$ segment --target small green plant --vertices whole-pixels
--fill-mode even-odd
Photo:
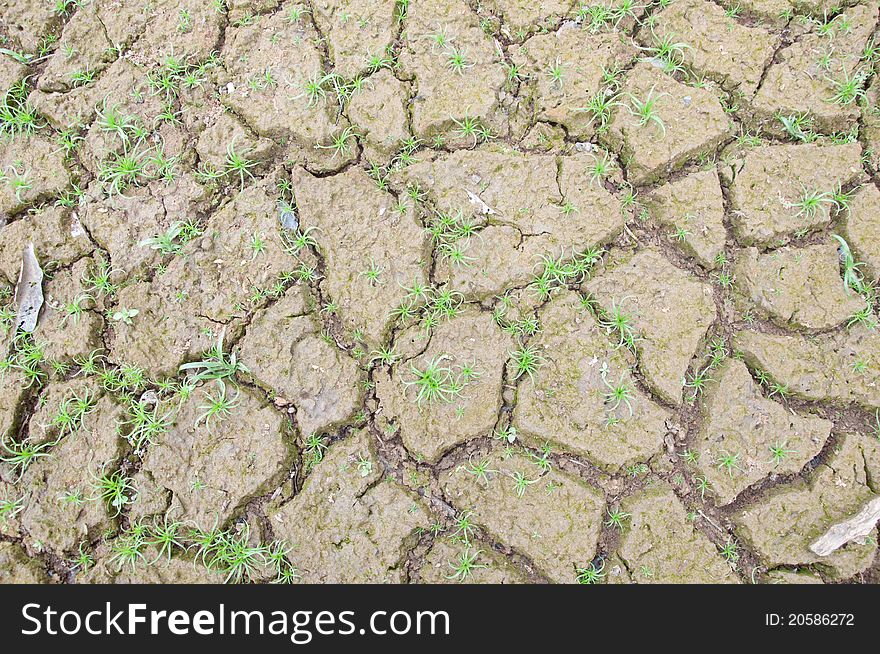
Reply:
[[[0,139],[14,139],[22,135],[26,136],[34,133],[44,127],[35,108],[27,100],[28,94],[27,77],[15,83],[5,92],[0,102]]]
[[[146,402],[132,400],[127,408],[127,418],[122,424],[129,428],[126,438],[134,447],[136,452],[141,452],[148,446],[154,443],[174,425],[173,411],[162,413],[158,404],[153,405],[152,409]]]
[[[712,377],[709,374],[711,365],[701,371],[697,371],[685,382],[684,386],[692,390],[691,400],[695,399],[701,395],[705,390],[709,381],[712,381]]]
[[[738,544],[736,540],[729,536],[728,537],[724,545],[719,548],[721,554],[725,559],[725,560],[734,565],[738,562],[740,555],[738,549]]]
[[[133,325],[133,320],[139,313],[139,309],[121,307],[109,315],[114,322],[120,322],[129,326]]]
[[[607,508],[608,518],[604,524],[608,527],[617,529],[622,532],[625,520],[631,517],[631,514],[624,512],[619,509],[612,510]]]
[[[449,357],[442,355],[430,359],[422,369],[410,363],[410,370],[414,376],[414,380],[406,380],[402,383],[407,387],[414,386],[417,392],[416,401],[420,407],[426,400],[429,404],[438,401],[449,402],[461,392],[462,388],[455,379],[451,368],[442,363]]]
[[[593,158],[594,162],[590,165],[589,170],[591,174],[591,183],[597,183],[601,185],[605,178],[610,174],[614,167],[614,162],[609,156],[607,152],[603,152],[603,156],[600,160],[594,153]]]
[[[866,290],[864,279],[860,269],[864,265],[856,261],[846,240],[842,237],[836,234],[831,235],[839,244],[839,251],[842,269],[842,274],[844,286],[847,291],[852,290],[860,294],[864,294]]]
[[[147,247],[151,249],[157,250],[163,255],[173,255],[181,252],[185,244],[203,232],[196,222],[174,221],[164,233],[138,241],[138,247]]]
[[[381,275],[384,270],[376,264],[372,256],[369,261],[369,266],[366,270],[361,272],[360,275],[367,279],[371,286],[377,286],[382,284]]]
[[[318,229],[310,227],[303,230],[297,229],[289,233],[282,232],[284,240],[284,247],[285,251],[294,256],[298,254],[304,249],[315,247],[319,244],[311,234]]]
[[[342,130],[338,135],[334,136],[329,144],[325,145],[318,144],[314,146],[317,149],[325,149],[333,151],[331,159],[337,156],[347,157],[351,149],[350,140],[354,138],[356,142],[357,134],[353,127],[349,126]]]
[[[137,186],[149,177],[147,168],[150,149],[142,146],[139,141],[135,146],[129,146],[127,139],[121,152],[112,152],[107,160],[100,164],[98,172],[98,178],[101,182],[108,196],[119,195],[123,194],[125,190],[131,186]]]
[[[94,300],[90,294],[82,293],[73,298],[70,302],[65,303],[62,308],[64,315],[61,324],[65,325],[68,320],[72,320],[74,324],[77,324],[88,308],[85,306]]]
[[[87,388],[81,394],[73,392],[61,402],[58,410],[52,417],[48,426],[55,431],[59,440],[65,436],[76,432],[81,426],[84,417],[96,407],[96,399]]]
[[[786,440],[781,442],[778,441],[770,446],[769,449],[771,453],[771,460],[775,466],[780,465],[788,455],[796,452],[796,450],[788,449]]]
[[[316,433],[313,433],[305,439],[304,445],[303,458],[305,462],[306,472],[310,471],[316,465],[321,462],[327,449],[327,445],[324,438]]]
[[[150,566],[154,564],[165,555],[170,562],[173,549],[183,550],[187,549],[182,539],[181,530],[183,523],[179,521],[169,520],[168,515],[165,515],[161,523],[155,522],[149,531],[150,537],[146,544],[157,548],[157,554],[155,559],[150,562]]]
[[[11,520],[15,518],[24,508],[24,497],[10,499],[7,495],[4,499],[0,500],[0,524],[5,525]]]
[[[666,133],[665,125],[657,112],[657,102],[666,95],[665,93],[655,94],[655,87],[652,86],[644,100],[641,99],[630,93],[630,105],[628,108],[633,115],[637,117],[639,126],[644,126],[651,122],[655,123],[660,129],[664,137]]]
[[[111,266],[109,262],[99,257],[95,261],[94,265],[88,271],[83,274],[82,282],[88,293],[102,297],[113,296],[118,289],[117,285],[112,281],[113,277],[117,275],[119,271]]]
[[[636,332],[633,320],[631,316],[623,312],[623,303],[629,298],[623,297],[619,303],[613,301],[611,310],[603,313],[600,317],[600,324],[605,327],[608,332],[615,335],[618,340],[616,348],[626,347],[633,351],[635,350],[635,342],[637,338]]]
[[[675,35],[671,33],[666,34],[661,37],[654,33],[653,26],[651,29],[654,45],[644,49],[655,59],[660,62],[665,73],[670,74],[685,71],[684,65],[685,52],[692,48],[688,44],[675,41]]]
[[[227,152],[224,164],[224,174],[229,175],[238,175],[240,182],[240,189],[244,190],[245,180],[246,176],[253,180],[255,178],[250,169],[256,166],[256,162],[249,160],[243,155],[235,151],[235,143],[234,139],[227,145]]]
[[[732,453],[724,452],[718,456],[716,461],[718,469],[724,469],[731,479],[733,476],[733,472],[735,469],[739,469],[739,463],[740,453]]]
[[[827,206],[833,204],[833,199],[831,194],[815,189],[810,189],[803,187],[801,197],[793,203],[782,203],[788,208],[794,208],[798,209],[796,216],[803,216],[808,219],[813,219],[823,206]]]
[[[576,579],[578,584],[587,585],[592,585],[600,583],[602,579],[605,575],[604,571],[605,567],[605,561],[602,560],[599,567],[597,567],[595,562],[591,562],[588,566],[581,568],[576,568]]]
[[[477,563],[479,556],[482,552],[481,550],[475,550],[471,552],[471,547],[467,547],[458,557],[455,561],[448,564],[452,569],[452,573],[445,578],[449,579],[453,579],[459,582],[463,582],[473,574],[474,570],[485,568],[489,566]]]
[[[711,490],[709,481],[706,477],[694,476],[694,482],[697,489],[700,493],[701,500],[705,500],[705,493]]]
[[[523,473],[516,471],[510,475],[514,482],[514,487],[515,493],[518,498],[523,498],[527,487],[539,481],[538,479],[528,479]]]
[[[798,141],[805,143],[809,143],[817,140],[817,135],[813,130],[812,118],[807,113],[789,115],[787,116],[777,113],[776,117],[782,124],[783,128],[788,135]]]
[[[94,566],[95,562],[94,556],[84,548],[86,544],[84,542],[80,542],[78,548],[76,557],[70,562],[71,569],[75,571],[81,571],[85,573]]]
[[[198,555],[205,561],[208,568],[212,570],[217,570],[226,575],[223,583],[245,583],[250,581],[258,565],[265,561],[265,548],[261,546],[254,546],[250,544],[250,527],[246,522],[238,535],[231,531],[215,533],[207,545],[201,545]]]
[[[460,75],[467,69],[473,67],[474,64],[468,62],[466,55],[463,51],[453,47],[448,50],[447,55],[446,64],[451,70]]]
[[[548,78],[549,76],[551,86],[556,86],[561,90],[563,87],[564,65],[558,57],[550,67],[547,72]]]
[[[138,563],[147,563],[143,550],[147,544],[145,536],[146,529],[136,523],[113,540],[110,547],[111,555],[109,561],[116,564],[117,571],[121,571],[126,566],[130,566],[133,573]]]
[[[46,451],[55,444],[54,442],[34,443],[27,441],[18,442],[10,441],[11,442],[2,441],[2,449],[6,452],[6,456],[0,456],[0,461],[10,466],[12,473],[17,472],[17,480],[20,480],[27,470],[37,459],[49,456],[49,452]]]
[[[202,412],[197,418],[195,424],[197,426],[204,423],[205,427],[210,428],[212,420],[221,422],[227,419],[238,405],[238,394],[230,395],[223,379],[216,379],[217,389],[216,393],[204,392],[205,403],[198,407]]]
[[[94,481],[92,486],[96,496],[91,499],[105,501],[114,512],[113,517],[119,516],[124,507],[134,502],[136,498],[136,493],[133,480],[125,475],[121,469],[111,473],[101,470],[99,474],[93,477]]]
[[[534,382],[534,375],[545,360],[539,353],[539,351],[536,347],[528,345],[522,345],[516,350],[509,353],[514,362],[515,374],[515,380],[525,374],[529,377],[530,381]]]
[[[855,103],[856,101],[866,97],[866,91],[863,87],[868,76],[867,72],[863,70],[857,70],[851,74],[844,67],[841,77],[836,79],[827,77],[825,78],[833,88],[834,92],[833,95],[825,100],[826,102],[845,106]]]
[[[481,126],[479,120],[469,116],[467,111],[464,116],[460,121],[455,118],[451,118],[452,122],[456,125],[456,136],[463,138],[472,138],[474,147],[478,144],[478,140],[481,135]]]
[[[623,375],[615,385],[608,382],[605,371],[603,369],[602,378],[604,383],[608,389],[605,394],[605,402],[607,410],[611,413],[615,413],[622,403],[626,405],[629,411],[630,416],[634,415],[631,401],[634,397],[633,390],[631,386],[624,381]]]
[[[455,516],[454,521],[456,530],[452,533],[452,537],[466,545],[470,545],[471,540],[475,533],[475,526],[471,518],[473,515],[473,511],[462,511]]]
[[[469,460],[468,464],[461,467],[462,470],[474,476],[477,480],[481,482],[488,488],[489,482],[489,475],[498,472],[495,470],[491,469],[489,459],[485,459],[476,463],[471,460]]]
[[[238,360],[237,355],[233,352],[228,354],[223,351],[224,332],[221,332],[215,345],[209,351],[205,359],[181,365],[179,371],[182,373],[194,370],[193,382],[217,379],[226,379],[242,373],[246,374],[250,372],[246,366]]]

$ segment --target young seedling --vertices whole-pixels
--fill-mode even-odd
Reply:
[[[781,442],[777,441],[775,444],[769,447],[771,454],[771,461],[776,466],[780,465],[788,455],[796,452],[796,450],[788,449],[786,440]]]
[[[602,380],[609,389],[605,394],[605,403],[609,413],[614,414],[620,405],[623,403],[627,406],[630,416],[634,415],[631,401],[633,398],[633,391],[630,385],[625,382],[623,375],[615,385],[608,382],[603,371]]]
[[[5,525],[23,510],[24,506],[24,497],[13,499],[6,497],[0,501],[0,525]]]
[[[86,311],[86,305],[94,300],[92,296],[85,293],[80,293],[69,302],[64,304],[62,308],[64,312],[64,316],[61,322],[62,326],[66,324],[68,320],[72,320],[74,324],[77,324]]]
[[[0,461],[10,466],[13,473],[18,471],[17,480],[18,482],[28,469],[37,459],[49,456],[49,454],[46,450],[55,444],[54,442],[32,443],[25,441],[17,443],[13,441],[9,442],[4,441],[0,443],[7,454],[6,456],[0,456]]]
[[[224,333],[221,332],[216,345],[209,351],[206,359],[181,365],[179,369],[181,373],[189,371],[196,371],[193,377],[193,382],[215,379],[223,379],[232,378],[237,374],[250,372],[246,366],[237,359],[237,355],[233,352],[229,354],[224,353],[223,348]]]
[[[452,537],[466,545],[470,545],[471,539],[475,533],[475,527],[471,518],[473,511],[464,511],[456,514],[454,521],[456,529]]]
[[[671,33],[666,34],[662,37],[657,36],[652,27],[651,31],[654,41],[654,45],[644,49],[654,58],[660,62],[665,73],[670,74],[685,71],[684,67],[685,51],[691,49],[691,46],[685,43],[675,41],[675,35]]]
[[[831,194],[814,189],[810,189],[803,187],[801,196],[795,203],[782,203],[788,208],[794,208],[798,209],[796,217],[802,216],[808,219],[813,219],[822,207],[833,204],[833,200]]]
[[[598,584],[605,575],[604,571],[605,567],[605,561],[601,560],[600,568],[596,566],[595,562],[591,562],[588,567],[576,568],[576,579],[579,584],[586,585],[591,585]]]
[[[608,517],[604,524],[608,527],[618,529],[619,531],[623,531],[625,520],[631,517],[631,514],[622,511],[618,509],[615,510],[607,509]]]
[[[425,401],[431,404],[438,401],[451,402],[454,397],[460,393],[461,389],[454,379],[451,369],[447,366],[443,365],[443,361],[448,358],[445,354],[430,359],[422,370],[414,364],[410,364],[410,370],[416,379],[403,381],[406,387],[414,386],[417,391],[416,401],[420,408]]]
[[[327,445],[324,438],[316,433],[313,433],[306,438],[304,445],[303,457],[305,462],[306,470],[309,471],[316,465],[321,462],[327,449]]]
[[[490,468],[490,463],[488,459],[475,463],[470,459],[468,464],[460,467],[462,470],[474,476],[477,480],[481,482],[488,488],[489,482],[489,475],[498,472]]]
[[[96,495],[92,500],[106,501],[110,508],[114,510],[113,517],[119,516],[125,506],[134,502],[136,498],[136,493],[132,479],[128,478],[120,469],[112,473],[108,473],[102,470],[99,475],[94,476],[93,489]]]
[[[550,67],[547,72],[548,78],[549,76],[551,86],[556,86],[561,90],[563,87],[564,65],[557,57],[555,61]]]
[[[470,117],[466,111],[465,115],[461,121],[451,117],[452,122],[457,126],[456,135],[462,138],[472,138],[474,148],[477,144],[480,133],[480,128],[479,121],[475,118]]]
[[[709,373],[710,368],[708,367],[705,369],[694,373],[689,380],[685,382],[685,387],[692,389],[692,399],[695,399],[700,396],[704,392],[707,385],[712,379]]]
[[[706,477],[701,477],[697,476],[693,478],[697,489],[700,493],[701,500],[705,500],[705,496],[706,492],[711,490],[710,485]]]
[[[123,567],[127,565],[131,567],[132,572],[134,572],[138,563],[147,563],[147,562],[142,550],[147,546],[144,530],[139,528],[135,525],[119,535],[111,544],[110,548],[111,554],[109,561],[116,564],[117,571],[121,571]]]
[[[665,125],[658,114],[656,105],[659,99],[668,94],[662,93],[655,95],[655,87],[652,86],[644,100],[640,99],[633,94],[629,94],[630,102],[629,111],[638,118],[638,126],[644,126],[653,121],[660,129],[664,138],[666,133]]]
[[[603,156],[600,160],[594,153],[593,158],[593,162],[589,168],[591,175],[591,184],[597,184],[601,185],[606,177],[610,174],[614,167],[613,159],[610,158],[607,152],[603,152]]]
[[[182,550],[186,549],[186,545],[182,542],[181,529],[183,522],[170,520],[166,514],[161,523],[155,523],[149,531],[152,538],[145,543],[158,549],[156,557],[149,565],[155,564],[163,555],[167,557],[167,561],[171,561],[172,551],[175,548]]]
[[[366,270],[361,272],[360,275],[367,279],[371,286],[377,286],[382,285],[381,276],[384,270],[383,268],[377,265],[372,257],[369,259],[369,266]]]
[[[538,479],[529,479],[522,473],[517,471],[510,475],[514,482],[514,487],[515,493],[518,498],[523,498],[527,487],[539,481]]]
[[[833,95],[825,100],[825,102],[846,106],[866,97],[867,92],[863,87],[868,76],[867,72],[860,70],[856,71],[851,75],[844,66],[841,78],[835,79],[826,77],[825,79],[830,83],[834,90]]]
[[[468,63],[465,53],[453,47],[448,50],[446,63],[448,68],[460,75],[467,69],[473,67],[474,63]]]
[[[76,432],[81,427],[84,416],[93,410],[96,405],[96,400],[87,388],[81,395],[74,392],[62,401],[57,412],[53,415],[48,426],[56,432],[58,440],[69,434]]]
[[[133,320],[139,313],[138,309],[121,307],[109,315],[114,322],[120,322],[131,327],[133,324]]]
[[[736,565],[740,557],[738,550],[738,544],[736,540],[729,536],[723,546],[719,548],[721,554],[727,561],[733,565]]]
[[[90,271],[83,274],[82,281],[85,288],[88,293],[93,293],[100,297],[112,296],[116,292],[118,288],[116,284],[112,282],[112,278],[120,271],[111,267],[110,263],[98,257],[94,266]]]
[[[212,394],[206,391],[204,394],[206,402],[198,407],[202,412],[197,418],[195,423],[196,427],[203,423],[210,430],[212,420],[219,422],[226,420],[238,405],[239,398],[237,392],[230,397],[225,382],[221,379],[216,379],[217,387],[216,393]]]
[[[724,451],[717,459],[717,467],[726,471],[730,478],[732,478],[734,469],[739,469],[739,463],[740,453],[731,454]]]
[[[132,147],[125,146],[121,152],[112,152],[109,159],[99,165],[98,176],[108,196],[121,195],[129,186],[137,186],[148,177],[147,172],[147,167],[149,148],[145,149],[139,143]]]
[[[143,452],[148,446],[157,442],[160,436],[168,432],[174,423],[173,411],[162,413],[158,404],[151,407],[147,403],[138,401],[131,401],[128,408],[128,419],[121,424],[131,428],[126,437],[134,447],[136,452]]]
[[[530,380],[534,383],[534,375],[538,369],[545,361],[536,347],[528,345],[524,345],[519,348],[509,353],[514,362],[516,372],[515,379],[519,379],[523,374],[527,374]]]
[[[865,291],[864,278],[860,270],[863,264],[856,262],[854,257],[848,244],[844,238],[836,234],[831,235],[839,244],[839,254],[841,262],[844,287],[847,291],[852,290],[862,295]]]
[[[240,180],[240,189],[243,190],[245,183],[245,175],[254,181],[255,178],[250,169],[256,166],[256,162],[250,160],[235,151],[235,142],[233,138],[227,147],[227,152],[224,164],[224,174],[229,175],[238,175]]]
[[[32,134],[44,127],[35,108],[27,102],[28,92],[26,77],[18,82],[14,83],[6,92],[0,102],[0,139],[8,138],[13,139],[19,136]],[[0,48],[0,52],[4,52],[4,49]]]
[[[785,116],[778,112],[775,117],[781,122],[786,133],[797,141],[808,143],[815,141],[817,139],[817,135],[813,130],[812,120],[808,114],[804,113]]]
[[[466,547],[455,561],[447,564],[452,568],[453,573],[445,578],[450,579],[454,579],[461,583],[473,574],[474,570],[486,568],[489,566],[478,564],[477,560],[482,551],[478,550],[471,551],[470,547]]]
[[[208,569],[217,569],[226,574],[224,583],[246,583],[251,579],[258,565],[265,560],[265,549],[261,546],[253,546],[249,544],[250,536],[249,526],[245,522],[244,527],[238,535],[228,532],[220,532],[208,547],[208,551],[201,554],[203,560],[207,555],[211,557],[207,564]]]
[[[95,562],[94,556],[89,552],[84,549],[86,545],[85,542],[80,542],[78,548],[77,555],[70,563],[71,569],[75,571],[81,571],[84,573],[94,566]]]
[[[357,137],[357,133],[353,127],[349,126],[333,138],[330,144],[325,145],[317,144],[314,148],[321,149],[328,149],[333,151],[331,159],[335,159],[338,156],[348,156],[351,146],[349,140]]]
[[[611,311],[606,313],[601,317],[600,322],[610,333],[616,334],[618,341],[615,348],[626,347],[634,351],[637,338],[634,324],[632,319],[629,315],[624,313],[622,309],[623,304],[628,298],[621,299],[620,303],[612,302],[612,306]]]

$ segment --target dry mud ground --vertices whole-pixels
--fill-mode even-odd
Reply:
[[[251,1],[0,1],[0,170],[0,580],[8,582],[287,582],[876,583],[880,578],[876,531],[820,558],[808,544],[880,493],[880,339],[875,311],[880,260],[880,41],[877,0],[665,0],[578,4],[571,0]],[[42,290],[44,298],[36,329],[16,332],[15,286],[23,297]],[[30,243],[44,279],[17,281]]]

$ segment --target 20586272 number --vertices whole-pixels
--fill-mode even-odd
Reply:
[[[793,613],[788,615],[787,626],[854,626],[854,615],[846,613],[816,614],[797,614]]]

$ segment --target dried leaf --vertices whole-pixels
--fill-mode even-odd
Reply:
[[[880,496],[869,502],[855,515],[829,528],[825,534],[810,545],[810,549],[819,556],[827,556],[850,541],[861,539],[870,534],[880,518]]]
[[[15,329],[30,333],[36,328],[38,317],[44,301],[44,297],[42,288],[43,272],[35,254],[33,244],[29,243],[23,250],[22,261],[19,277],[15,289],[15,296],[16,316]]]
[[[476,206],[481,215],[490,215],[498,213],[487,204],[478,196],[469,190],[468,189],[464,189],[473,205]]]

